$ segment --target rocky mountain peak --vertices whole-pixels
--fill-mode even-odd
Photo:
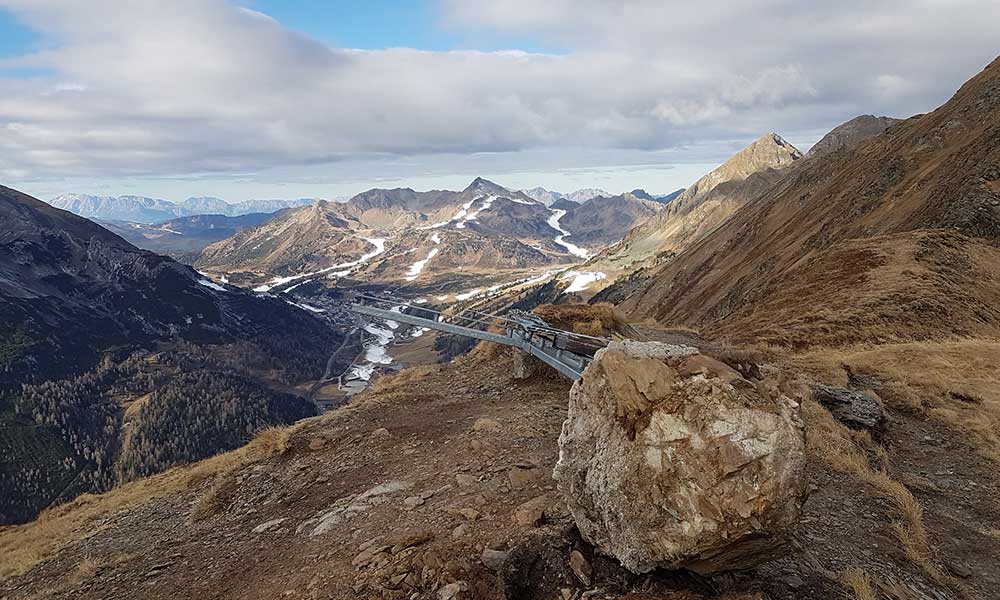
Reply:
[[[480,192],[498,195],[510,194],[510,190],[493,182],[481,177],[476,177],[464,191],[467,192]]]
[[[696,204],[717,186],[723,182],[744,180],[752,174],[763,170],[782,168],[801,158],[803,154],[793,145],[776,133],[769,132],[738,152],[724,163],[703,177],[677,197],[671,206],[676,210]]]
[[[899,123],[900,119],[885,116],[861,115],[850,120],[838,126],[829,132],[808,151],[807,156],[811,158],[824,155],[854,144],[865,139],[881,133],[894,124]]]

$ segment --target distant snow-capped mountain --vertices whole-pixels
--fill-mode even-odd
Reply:
[[[552,205],[561,199],[580,204],[599,196],[612,196],[607,192],[601,189],[591,188],[581,189],[568,194],[560,192],[548,190],[542,187],[536,187],[531,189],[520,190],[526,195],[548,206]]]
[[[180,217],[207,214],[223,215],[232,217],[257,213],[271,213],[288,208],[303,206],[315,203],[317,199],[308,198],[289,200],[249,200],[231,204],[219,198],[211,197],[193,197],[177,203],[168,200],[137,196],[123,196],[113,197],[71,193],[61,195],[49,201],[50,205],[87,218],[109,221],[125,221],[141,223],[156,223]]]

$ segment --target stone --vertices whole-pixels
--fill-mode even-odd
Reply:
[[[872,395],[865,392],[818,384],[814,384],[812,388],[814,399],[830,411],[835,418],[847,426],[854,429],[881,430],[885,424],[886,416],[884,406],[880,400]]]
[[[438,600],[460,600],[463,596],[463,592],[467,591],[469,587],[467,583],[463,581],[456,581],[448,584],[439,588],[437,596]]]
[[[478,482],[478,478],[474,476],[466,474],[456,474],[455,478],[457,483],[459,487],[468,487],[476,485]]]
[[[371,434],[372,439],[381,440],[388,439],[391,435],[388,429],[384,428],[378,428],[373,430]]]
[[[467,523],[462,523],[454,528],[451,533],[453,538],[460,538],[468,535],[470,528]]]
[[[485,566],[492,571],[498,571],[502,566],[508,555],[508,552],[485,548],[481,555],[481,560],[484,565]]]
[[[317,437],[310,440],[308,446],[310,450],[317,451],[322,449],[327,445],[327,440],[321,437]]]
[[[498,420],[486,417],[480,417],[473,423],[472,430],[476,432],[496,433],[501,430],[501,425]]]
[[[508,472],[508,476],[511,488],[516,490],[524,488],[541,480],[545,474],[540,468],[523,468],[518,466],[513,468]]]
[[[698,354],[687,348],[649,342],[638,344],[615,343],[596,353],[594,361],[571,389],[568,414],[559,439],[559,460],[554,471],[557,486],[584,539],[635,573],[684,568],[703,574],[749,568],[777,556],[799,516],[806,493],[804,427],[790,386],[769,380],[753,383],[718,361],[691,359]]]
[[[411,510],[424,504],[425,504],[425,499],[420,496],[411,496],[406,498],[405,498],[403,502],[405,510]]]
[[[288,519],[286,518],[279,518],[261,524],[252,529],[252,533],[257,534],[263,533],[271,530],[275,528]]]
[[[481,513],[477,510],[473,508],[460,508],[456,509],[454,508],[447,511],[453,515],[462,517],[470,521],[473,521],[479,518]]]
[[[516,524],[523,527],[536,527],[542,524],[545,519],[545,510],[548,503],[548,498],[544,495],[532,499],[522,504],[515,508],[512,514],[512,521]]]
[[[362,568],[373,562],[377,555],[386,552],[391,548],[387,545],[374,545],[362,551],[352,559],[352,565],[357,568]]]
[[[414,487],[413,482],[403,481],[390,481],[375,486],[364,492],[356,498],[356,502],[362,502],[380,496],[410,489]]]
[[[512,354],[512,375],[515,380],[524,380],[530,378],[538,369],[541,364],[538,359],[525,352],[515,350]]]
[[[573,550],[570,555],[569,563],[570,567],[577,579],[586,586],[590,586],[592,579],[592,568],[590,562],[584,557],[582,553],[577,550]]]
[[[392,554],[397,554],[405,549],[427,543],[435,538],[435,534],[433,530],[425,529],[417,529],[404,532],[396,535],[386,540],[386,544],[390,546],[390,550]]]
[[[340,510],[335,509],[327,512],[318,517],[316,521],[316,526],[310,534],[311,537],[322,535],[332,530],[344,520]]]

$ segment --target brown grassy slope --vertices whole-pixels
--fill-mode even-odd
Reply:
[[[770,192],[742,209],[722,226],[660,269],[645,286],[621,302],[628,316],[705,327],[710,334],[749,338],[791,346],[879,339],[918,339],[950,333],[1000,335],[1000,315],[996,304],[1000,226],[1000,60],[996,60],[933,113],[913,118],[874,138],[846,150],[809,161],[788,174]]]

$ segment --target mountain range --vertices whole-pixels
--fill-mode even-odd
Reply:
[[[309,273],[328,279],[348,276],[382,282],[408,282],[412,285],[427,284],[438,276],[502,275],[509,269],[521,271],[577,262],[588,252],[583,247],[597,248],[618,239],[624,231],[655,213],[662,205],[627,194],[615,197],[597,196],[579,205],[562,197],[549,207],[521,192],[513,191],[479,177],[461,191],[435,190],[421,193],[408,188],[368,190],[343,203],[324,202],[280,212],[265,223],[208,246],[194,264],[206,272],[225,273],[230,280],[246,284],[268,278],[301,280]]]
[[[178,203],[167,200],[138,196],[98,196],[74,193],[59,195],[48,202],[53,206],[89,218],[107,221],[122,221],[144,223],[158,223],[179,217],[206,214],[213,214],[229,216],[238,216],[255,213],[272,213],[287,208],[307,205],[316,202],[316,199],[274,200],[248,200],[230,204],[219,198],[209,197],[193,197]]]
[[[565,193],[548,190],[542,187],[537,187],[525,190],[520,191],[535,200],[540,202],[547,206],[550,206],[560,199],[575,203],[582,203],[598,196],[608,196],[612,195],[603,190],[595,188],[585,188],[569,193]]]

